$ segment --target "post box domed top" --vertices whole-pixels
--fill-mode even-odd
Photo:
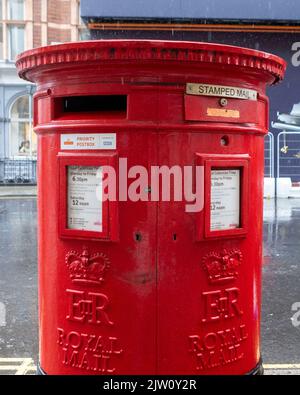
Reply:
[[[37,48],[23,52],[17,57],[16,66],[20,77],[33,82],[38,82],[42,74],[49,71],[62,70],[66,67],[75,67],[85,65],[97,65],[125,63],[146,64],[152,63],[159,64],[170,64],[175,62],[179,65],[186,64],[196,66],[207,65],[225,68],[231,67],[246,71],[254,71],[270,75],[269,83],[276,83],[282,79],[287,65],[284,60],[274,55],[251,49],[233,46],[199,42],[147,40],[98,40],[96,41],[86,41],[54,45]]]

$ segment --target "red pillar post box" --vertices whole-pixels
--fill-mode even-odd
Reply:
[[[39,297],[40,353],[40,372],[52,374],[244,374],[261,372],[260,339],[263,174],[264,170],[264,137],[268,129],[268,103],[266,87],[282,79],[286,63],[278,57],[250,49],[203,43],[123,40],[70,43],[29,50],[18,57],[17,66],[20,77],[38,84],[34,100],[34,127],[38,137]]]

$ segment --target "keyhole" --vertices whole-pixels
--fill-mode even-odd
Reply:
[[[136,233],[135,236],[135,240],[139,242],[142,240],[142,236],[141,233]]]
[[[228,146],[229,144],[229,140],[228,136],[223,136],[220,140],[221,147],[222,146]]]

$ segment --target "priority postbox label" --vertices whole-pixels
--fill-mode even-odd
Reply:
[[[186,83],[186,94],[194,95],[207,96],[212,96],[233,98],[247,100],[252,100],[257,101],[257,91],[251,89],[247,89],[239,87],[216,85],[205,84],[197,83]]]
[[[81,133],[79,134],[61,134],[60,139],[60,145],[62,150],[95,150],[99,149],[106,150],[111,150],[116,149],[116,133],[91,133],[85,134]]]

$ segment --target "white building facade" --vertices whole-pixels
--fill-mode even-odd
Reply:
[[[13,183],[36,183],[36,166],[37,138],[33,131],[32,122],[33,115],[32,110],[33,96],[35,89],[33,85],[19,78],[14,64],[17,54],[25,50],[40,46],[67,41],[75,41],[86,37],[86,30],[80,19],[79,6],[79,0],[0,0],[0,184]]]

